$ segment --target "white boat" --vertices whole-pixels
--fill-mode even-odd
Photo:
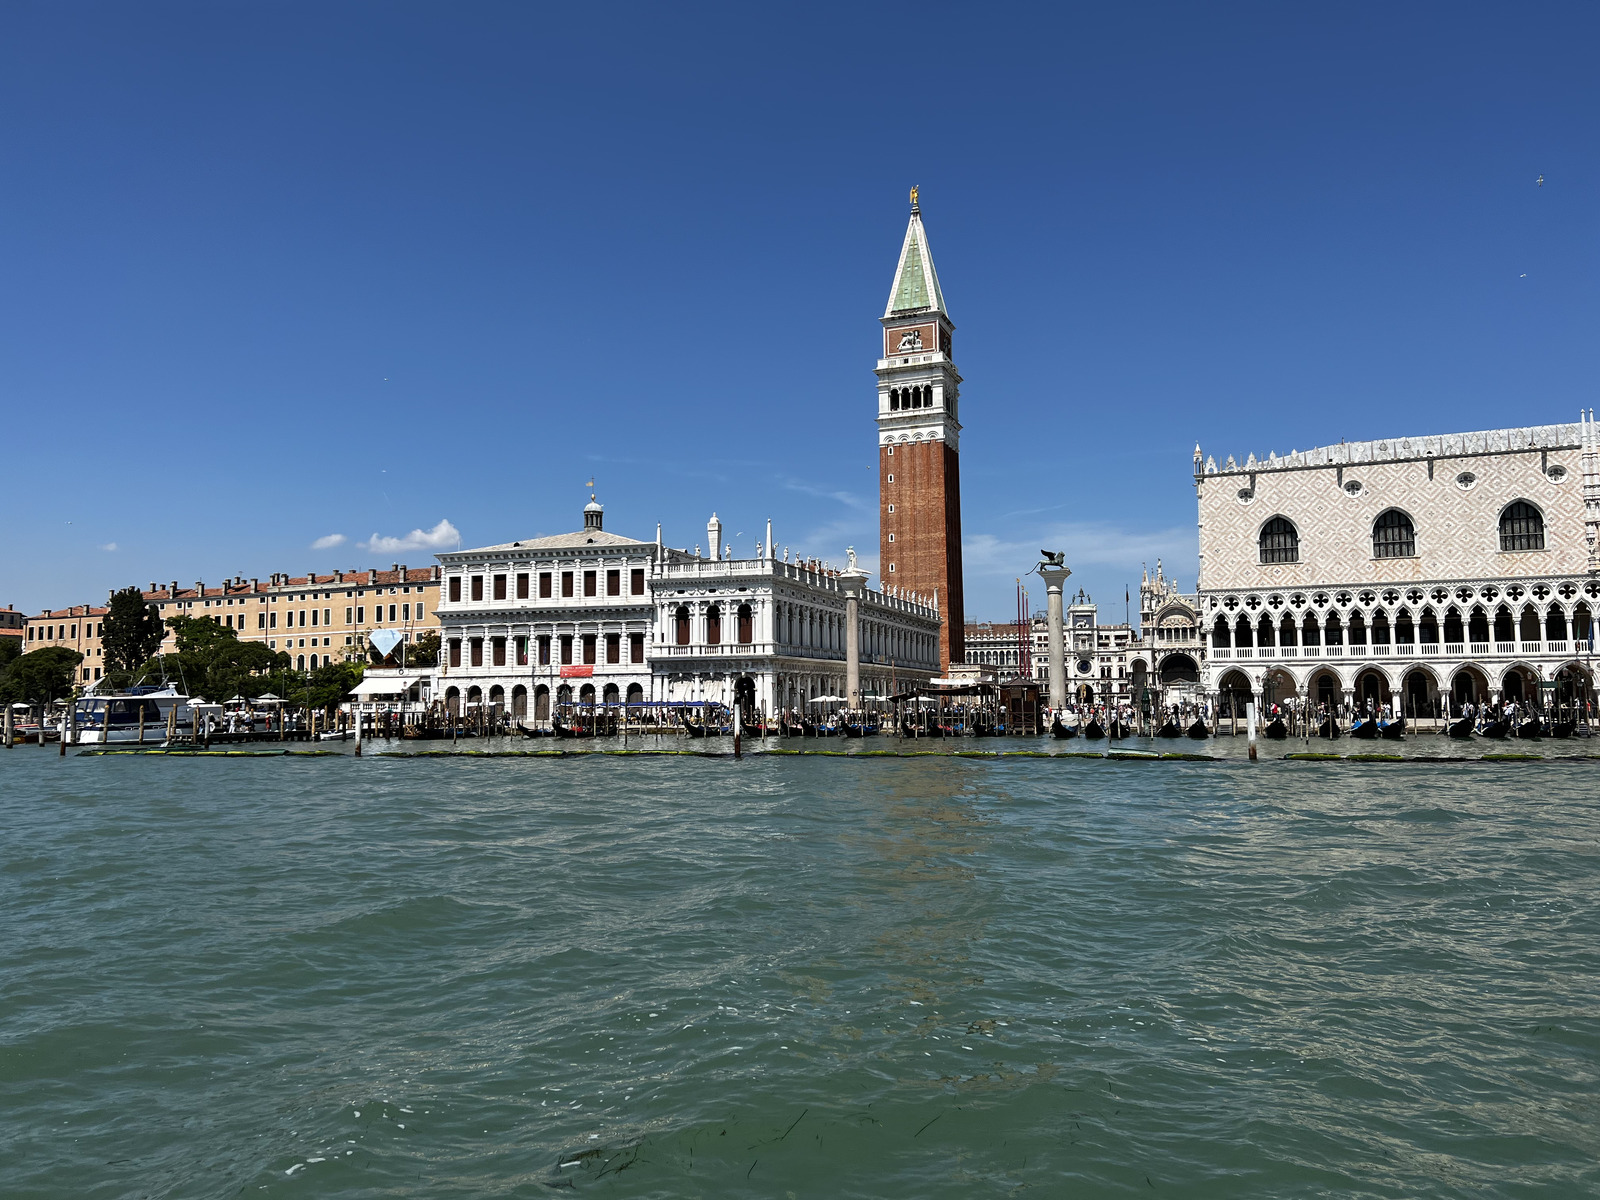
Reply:
[[[88,695],[75,702],[76,741],[80,744],[161,743],[167,739],[169,716],[176,709],[176,730],[179,736],[192,736],[194,720],[190,699],[170,684],[157,687],[131,687],[127,691],[101,695]]]

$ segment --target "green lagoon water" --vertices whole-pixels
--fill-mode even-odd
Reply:
[[[56,756],[54,748],[0,751],[0,1190],[5,1197],[838,1197],[1580,1197],[1600,1194],[1600,763],[1138,763],[930,758],[242,759]]]

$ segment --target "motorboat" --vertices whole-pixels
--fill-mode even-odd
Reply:
[[[76,742],[87,745],[161,743],[167,739],[174,712],[177,737],[193,736],[198,702],[192,704],[190,698],[171,685],[158,686],[133,686],[124,691],[98,695],[87,695],[75,701],[73,717],[76,727]]]

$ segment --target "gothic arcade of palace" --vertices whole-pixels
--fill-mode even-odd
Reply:
[[[1269,702],[1294,695],[1315,703],[1365,705],[1398,700],[1406,714],[1433,715],[1444,705],[1511,701],[1543,707],[1590,694],[1591,629],[1600,600],[1600,452],[1592,414],[1575,423],[1350,443],[1221,465],[1195,453],[1201,563],[1197,602],[1204,634],[1202,688],[1228,708],[1249,695]]]

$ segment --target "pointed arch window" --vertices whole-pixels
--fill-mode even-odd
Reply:
[[[1542,513],[1534,506],[1524,501],[1518,501],[1508,506],[1502,513],[1499,522],[1500,546],[1501,551],[1528,551],[1545,549],[1545,527]]]
[[[1264,564],[1279,563],[1297,563],[1299,559],[1299,540],[1297,528],[1289,519],[1276,515],[1264,524],[1259,536],[1260,562]]]
[[[1406,514],[1396,509],[1390,509],[1379,516],[1373,525],[1373,558],[1387,558],[1416,557],[1416,541],[1414,524]]]

